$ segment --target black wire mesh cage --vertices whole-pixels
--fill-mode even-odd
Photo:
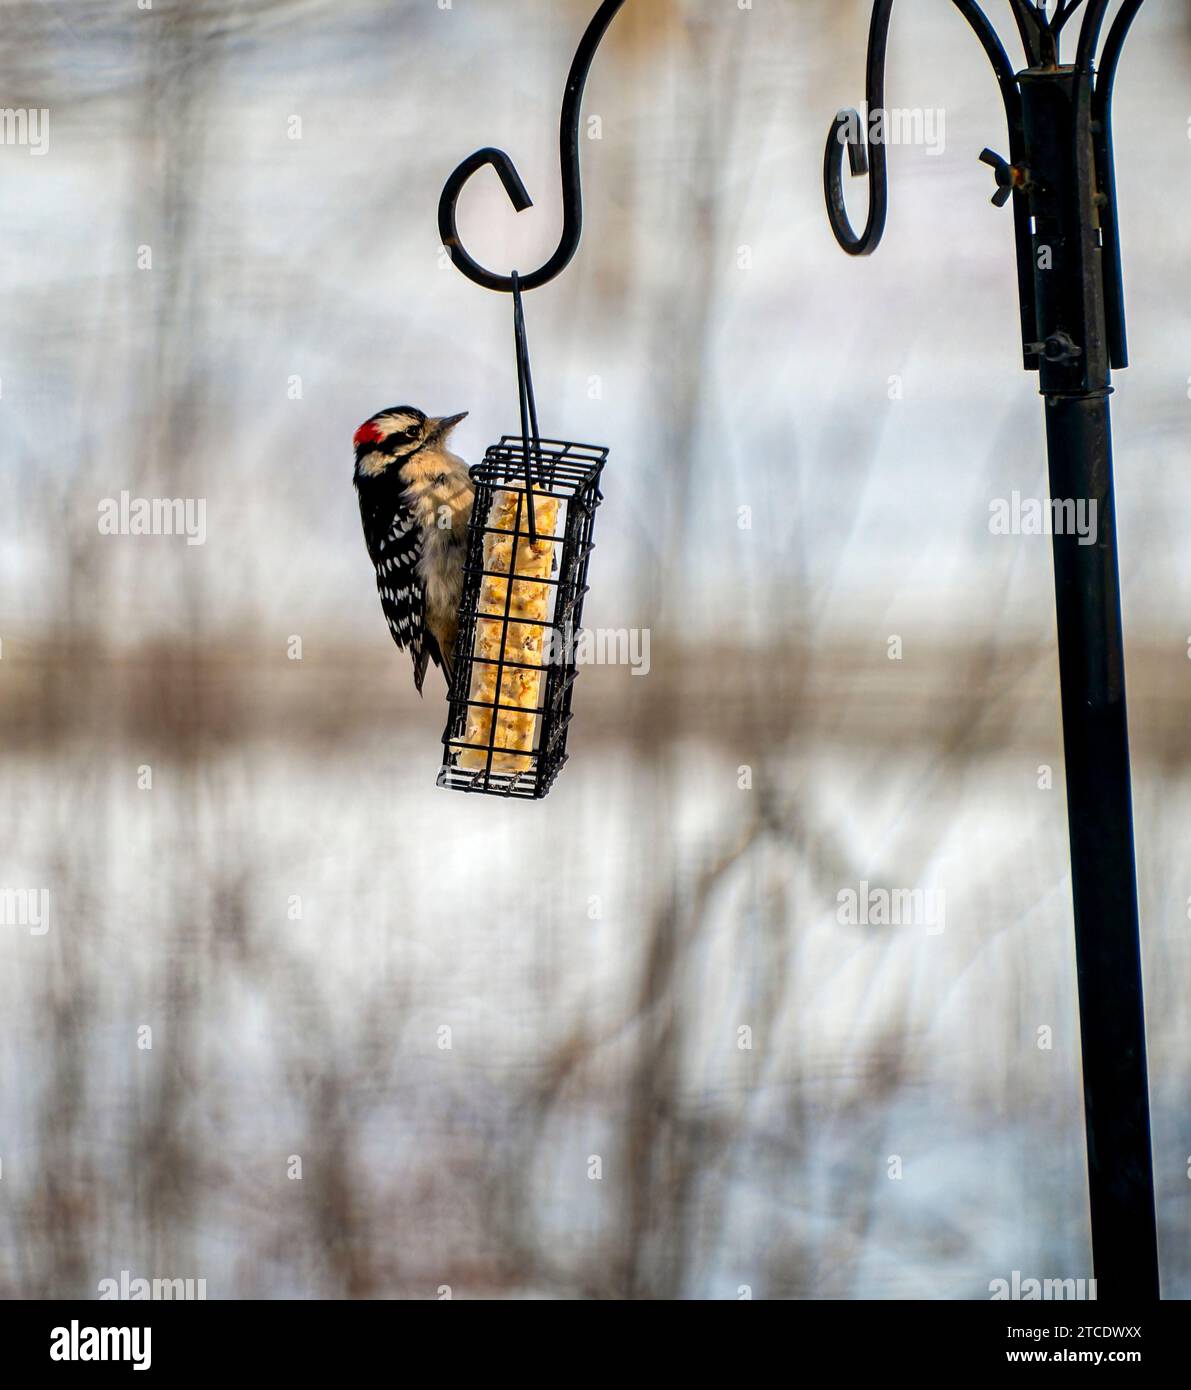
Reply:
[[[475,489],[447,723],[439,787],[525,799],[545,797],[565,762],[574,683],[577,677],[574,637],[581,624],[595,513],[601,498],[599,483],[608,451],[601,447],[544,439],[528,443],[521,437],[505,436],[470,473]]]

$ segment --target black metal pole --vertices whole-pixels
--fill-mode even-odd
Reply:
[[[1110,424],[1111,366],[1125,363],[1110,142],[1094,111],[1092,73],[1072,67],[1047,66],[1019,73],[1025,158],[1012,172],[1033,216],[1030,254],[1037,341],[1025,343],[1027,363],[1037,364],[1045,408],[1051,501],[1082,504],[1084,527],[1062,526],[1056,510],[1053,542],[1063,731],[1070,838],[1094,1269],[1100,1299],[1156,1299],[1159,1287],[1146,1054]]]
[[[1060,0],[1054,7],[1031,0],[1010,0],[1029,66],[1016,74],[998,34],[977,0],[952,0],[979,39],[993,67],[1005,106],[1012,163],[986,149],[980,157],[997,172],[996,206],[1013,201],[1024,366],[1039,373],[1046,413],[1051,505],[1082,506],[1095,532],[1081,537],[1078,511],[1072,525],[1054,526],[1054,561],[1094,1263],[1099,1296],[1152,1299],[1160,1296],[1156,1232],[1110,427],[1111,369],[1128,365],[1111,126],[1112,91],[1122,48],[1145,0],[1122,0],[1093,69],[1111,0]],[[829,131],[823,165],[828,218],[840,247],[853,256],[869,255],[881,241],[888,201],[885,153],[864,136],[856,111],[839,112]],[[865,91],[870,112],[883,106],[885,54],[893,0],[873,0]],[[853,174],[869,173],[870,214],[859,235],[848,218],[841,179],[845,146]],[[1060,39],[1073,16],[1082,18],[1074,64],[1060,64]]]

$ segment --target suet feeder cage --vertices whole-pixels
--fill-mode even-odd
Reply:
[[[513,296],[521,436],[505,436],[470,473],[475,489],[444,742],[444,760],[437,784],[447,788],[525,799],[545,797],[565,761],[576,671],[574,637],[580,627],[601,473],[608,454],[605,448],[539,438],[521,294],[553,281],[574,257],[583,231],[578,129],[584,87],[598,44],[625,0],[604,0],[576,50],[564,95],[559,128],[564,230],[554,254],[530,274],[497,274],[479,264],[462,246],[455,209],[463,187],[480,168],[492,166],[517,211],[533,204],[511,159],[503,150],[485,146],[463,161],[448,178],[439,203],[439,235],[455,266],[474,284]]]
[[[452,789],[531,799],[545,796],[566,760],[573,690],[578,673],[574,656],[574,636],[581,625],[596,508],[601,500],[599,481],[608,450],[583,444],[505,436],[471,473],[475,489],[444,748],[438,785]]]

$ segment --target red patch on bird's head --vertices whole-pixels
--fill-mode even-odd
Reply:
[[[369,420],[360,426],[354,434],[354,445],[358,448],[365,444],[379,442],[385,437],[375,420]]]

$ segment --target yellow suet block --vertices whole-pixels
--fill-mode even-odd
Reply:
[[[534,491],[536,541],[530,540],[523,492],[497,490],[485,525],[506,534],[485,534],[483,549],[484,570],[497,572],[483,576],[479,613],[504,613],[508,604],[509,621],[477,617],[469,699],[481,703],[469,706],[464,743],[488,745],[492,730],[493,704],[512,707],[498,710],[491,770],[513,774],[530,769],[543,672],[493,664],[501,660],[541,668],[550,609],[552,584],[534,580],[548,580],[553,570],[557,542],[547,538],[557,534],[559,499]],[[477,748],[464,748],[457,759],[459,768],[480,770],[487,766],[488,753]],[[516,575],[509,595],[509,573]]]

